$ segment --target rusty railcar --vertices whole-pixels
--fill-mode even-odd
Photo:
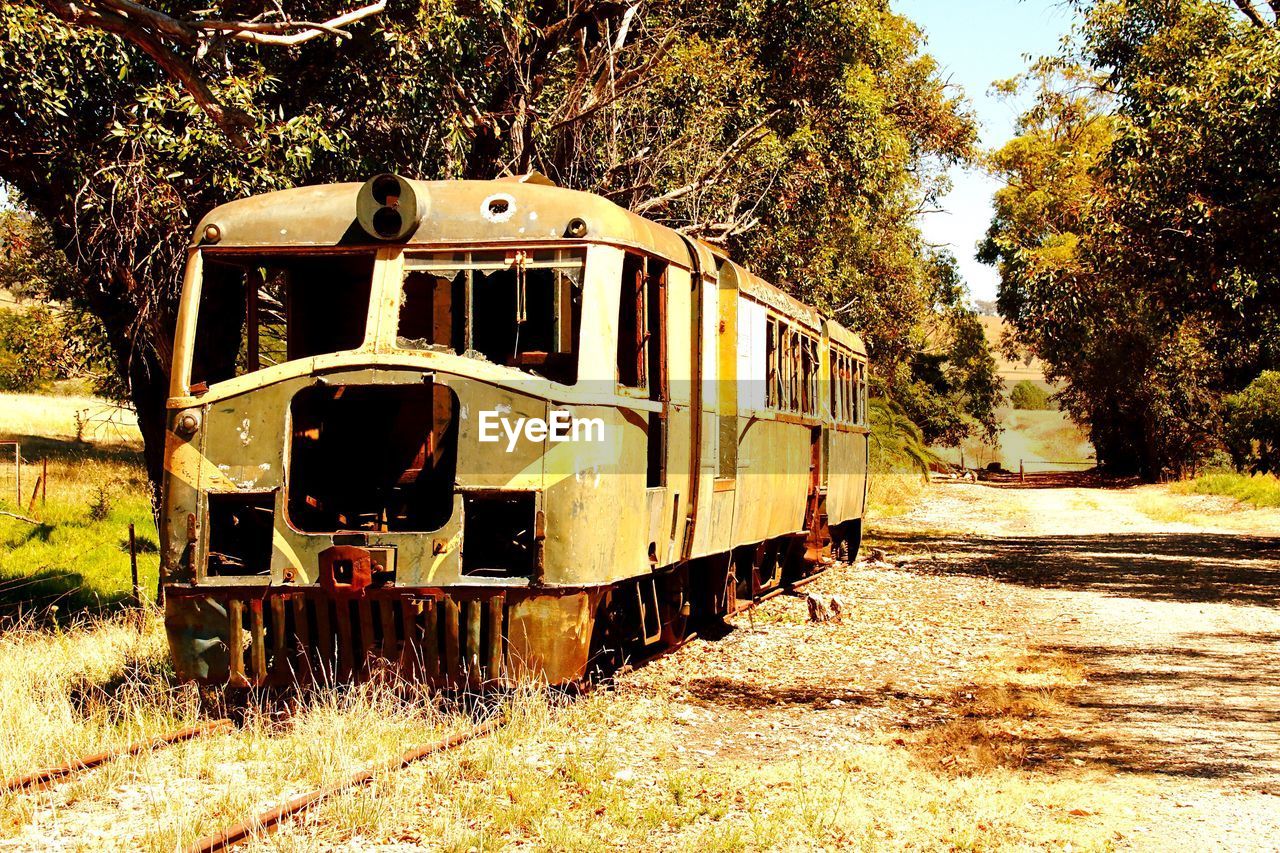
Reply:
[[[695,620],[718,617],[810,570],[823,553],[856,554],[865,499],[868,455],[866,352],[858,337],[711,248],[590,194],[562,189],[537,175],[493,181],[420,182],[385,174],[369,181],[281,191],[222,205],[200,222],[189,254],[174,354],[162,513],[162,569],[169,640],[179,677],[240,686],[316,678],[356,678],[380,661],[439,684],[478,684],[532,672],[554,684],[580,680],[596,658],[682,640]]]

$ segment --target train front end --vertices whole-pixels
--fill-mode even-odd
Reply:
[[[507,681],[528,672],[555,684],[580,679],[588,665],[595,614],[608,580],[628,477],[644,477],[643,445],[624,441],[628,419],[591,389],[613,384],[613,354],[601,351],[608,336],[582,332],[614,322],[623,251],[590,238],[610,229],[610,207],[589,205],[587,196],[528,181],[420,183],[385,174],[366,183],[300,188],[218,207],[199,225],[190,253],[175,347],[163,492],[162,561],[167,629],[179,677],[238,687],[361,678],[382,667],[411,678],[458,687]]]

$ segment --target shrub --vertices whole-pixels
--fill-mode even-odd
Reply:
[[[1051,407],[1048,393],[1033,382],[1024,379],[1017,383],[1012,389],[1009,396],[1011,406],[1016,409],[1023,410],[1047,410]]]
[[[897,402],[882,398],[872,398],[869,409],[871,432],[870,436],[871,464],[875,471],[912,471],[923,477],[927,477],[930,463],[938,458],[929,450],[921,430],[908,416]]]
[[[1224,399],[1224,440],[1238,469],[1259,473],[1280,473],[1280,371],[1264,371],[1244,389]]]
[[[65,335],[57,316],[47,308],[39,306],[23,310],[0,309],[0,390],[21,392],[40,390],[56,379],[64,378],[66,367],[66,344]]]

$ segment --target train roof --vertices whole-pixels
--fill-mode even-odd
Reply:
[[[687,265],[691,254],[684,238],[675,231],[629,211],[600,196],[560,187],[537,173],[494,180],[409,181],[416,195],[421,221],[401,243],[411,245],[563,240],[567,243],[578,242],[565,235],[571,220],[580,219],[586,223],[585,241],[602,241],[634,248]],[[196,227],[192,246],[208,244],[204,236],[209,225],[217,225],[219,249],[355,247],[385,245],[369,236],[356,221],[357,199],[363,184],[353,182],[307,186],[277,191],[229,202],[211,210]],[[739,266],[740,288],[752,297],[816,330],[821,330],[824,320],[820,313]],[[862,354],[866,352],[860,340],[831,319],[825,321],[832,338]],[[703,244],[709,252],[724,257],[723,250]]]

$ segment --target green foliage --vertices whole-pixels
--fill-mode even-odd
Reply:
[[[1039,411],[1052,409],[1048,393],[1031,381],[1025,379],[1018,382],[1011,390],[1009,396],[1010,405],[1013,409]]]
[[[843,3],[728,0],[705,4],[652,0],[630,15],[623,3],[545,4],[494,2],[461,6],[449,0],[403,1],[352,28],[350,40],[319,39],[288,51],[219,42],[195,61],[222,102],[253,121],[244,149],[228,144],[189,95],[129,43],[104,33],[70,28],[35,4],[5,4],[0,10],[0,174],[51,227],[55,245],[68,251],[73,275],[49,291],[102,321],[116,369],[139,413],[153,477],[159,469],[168,355],[180,273],[192,225],[211,206],[248,194],[308,183],[358,179],[388,168],[423,178],[486,178],[538,169],[564,185],[597,192],[673,227],[725,244],[757,271],[862,332],[892,395],[910,384],[948,272],[926,249],[914,224],[915,210],[945,188],[944,168],[973,156],[975,123],[944,84],[914,25],[876,0]],[[944,385],[926,380],[908,392],[918,412],[960,407],[986,430],[992,396],[973,337],[961,328],[947,356]],[[325,19],[332,5],[304,2],[289,9],[299,19]],[[929,428],[932,435],[956,436],[973,421],[963,420]],[[183,16],[206,6],[179,0],[164,11]]]
[[[50,383],[67,375],[67,347],[61,326],[55,314],[46,307],[37,306],[21,310],[0,309],[0,391],[36,391],[47,387]]]
[[[1264,473],[1280,473],[1280,371],[1270,370],[1262,373],[1242,391],[1225,398],[1225,440],[1237,468]]]
[[[21,199],[9,198],[12,207],[0,211],[0,288],[23,300],[57,304],[56,310],[34,306],[24,307],[0,319],[0,390],[21,391],[46,390],[51,381],[73,378],[85,379],[92,393],[122,402],[128,394],[112,361],[113,353],[102,323],[85,307],[87,301],[75,289],[75,276],[63,252],[56,248],[50,227],[21,206]]]
[[[22,614],[39,617],[56,616],[61,622],[73,619],[77,613],[127,605],[131,589],[127,534],[128,524],[134,523],[140,548],[138,560],[142,586],[150,597],[156,588],[159,559],[154,547],[158,539],[146,486],[146,475],[138,452],[38,440],[41,455],[49,459],[51,482],[47,503],[37,503],[34,514],[42,522],[37,526],[0,516],[0,621]],[[110,498],[96,510],[93,505],[99,492],[109,492]],[[13,509],[13,494],[0,494],[0,505]]]
[[[1280,478],[1270,474],[1257,474],[1249,475],[1228,471],[1215,471],[1197,477],[1180,486],[1186,490],[1194,493],[1227,496],[1256,507],[1280,507]]]
[[[1020,83],[1035,99],[1021,119],[1019,136],[989,157],[992,170],[1008,184],[996,194],[996,213],[981,254],[1001,269],[1000,309],[1014,330],[1014,345],[1044,359],[1049,379],[1063,383],[1059,399],[1073,418],[1088,426],[1102,466],[1155,478],[1184,473],[1215,453],[1220,443],[1224,396],[1245,387],[1260,372],[1280,366],[1280,272],[1270,248],[1280,220],[1272,188],[1280,184],[1280,158],[1275,157],[1274,118],[1280,105],[1280,29],[1253,24],[1226,4],[1202,0],[1102,0],[1081,4],[1085,15],[1073,53],[1037,63]]]
[[[1001,401],[1001,383],[977,313],[967,304],[967,294],[951,255],[937,254],[930,257],[929,320],[913,328],[901,350],[903,359],[878,366],[886,386],[908,415],[921,429],[928,445],[957,446],[976,432],[989,443],[999,434],[994,411]]]

